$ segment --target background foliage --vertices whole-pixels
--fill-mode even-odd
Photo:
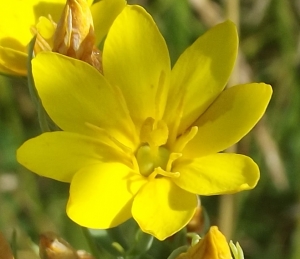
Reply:
[[[202,0],[137,0],[128,2],[143,5],[154,17],[168,44],[173,64],[183,50],[187,47],[201,34],[215,24],[229,18],[237,23],[240,33],[240,55],[236,70],[229,85],[239,83],[254,81],[270,83],[274,90],[274,95],[264,118],[254,130],[235,147],[238,153],[250,154],[261,167],[261,180],[254,190],[224,197],[202,197],[202,203],[206,209],[212,224],[217,224],[226,233],[227,237],[239,242],[243,248],[247,259],[271,258],[275,259],[280,258],[295,259],[300,258],[300,108],[300,2],[296,0],[285,1],[281,0],[226,0],[222,1]],[[38,242],[38,237],[41,232],[51,230],[61,234],[76,248],[88,248],[80,228],[71,222],[65,215],[65,207],[68,195],[68,185],[36,176],[17,164],[14,151],[27,139],[40,134],[35,108],[31,101],[25,84],[22,80],[0,77],[0,229],[9,240],[15,229],[21,254],[25,259],[30,247],[36,248],[34,244]]]

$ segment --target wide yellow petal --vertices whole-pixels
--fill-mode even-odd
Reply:
[[[138,192],[134,200],[132,208],[132,213],[133,217],[137,222],[143,231],[152,235],[161,240],[163,240],[181,230],[190,220],[193,216],[198,203],[198,199],[196,195],[185,191],[174,184],[171,179],[163,178],[158,178],[150,181]]]
[[[212,195],[233,193],[254,188],[259,180],[259,169],[255,162],[251,158],[242,155],[225,153],[219,153],[221,154],[216,154],[193,159],[185,159],[179,160],[173,168],[172,171],[180,172],[180,178],[174,178],[174,182],[180,187],[186,190],[186,191],[201,195]]]
[[[10,0],[1,5],[0,12],[0,42],[1,46],[8,47],[21,51],[26,52],[26,47],[29,42],[33,36],[30,30],[32,26],[36,24],[39,17],[51,15],[54,21],[57,21],[61,14],[63,7],[65,3],[65,0],[45,0],[41,1],[37,0],[28,0],[24,1],[14,0]]]
[[[216,100],[194,124],[194,125],[198,126],[198,133],[187,145],[183,152],[184,156],[188,158],[201,156],[219,152],[229,147],[237,142],[249,132],[264,114],[272,94],[272,89],[270,86],[263,83],[254,83],[250,84],[238,85],[225,90]]]
[[[224,88],[230,76],[236,59],[238,47],[238,38],[235,25],[232,22],[228,21],[215,26],[203,35],[198,38],[179,58],[172,70],[171,79],[171,85],[172,89],[169,93],[168,104],[165,116],[169,123],[172,123],[178,116],[177,108],[180,102],[183,95],[183,112],[181,121],[178,130],[178,134],[183,133],[211,104],[217,97]]]
[[[38,20],[39,17],[43,16],[48,17],[49,15],[50,14],[53,20],[53,21],[57,22],[60,18],[64,7],[66,3],[66,0],[38,0],[34,1],[30,0],[31,1],[26,1],[26,3],[32,1],[32,2],[36,2],[33,7],[34,14],[35,18],[35,25]],[[17,0],[13,0],[15,1]]]
[[[44,107],[49,115],[58,126],[64,130],[89,135],[90,133],[90,124],[105,129],[106,132],[130,148],[134,148],[134,126],[127,110],[125,101],[123,100],[120,92],[109,85],[103,76],[94,68],[87,63],[51,52],[40,52],[32,62],[32,67],[35,84]]]
[[[25,46],[27,45],[32,37],[30,30],[30,26],[35,25],[35,19],[33,7],[38,1],[34,0],[24,1],[11,0],[13,1],[6,1],[6,3],[1,5],[0,12],[0,42],[1,46],[8,47],[21,51],[25,52],[26,50]]]
[[[0,73],[8,74],[13,75],[21,75],[26,76],[27,72],[27,54],[23,52],[19,51],[13,49],[0,46]]]
[[[98,140],[74,133],[66,132],[52,132],[50,133],[45,133],[35,138],[26,141],[17,151],[17,158],[18,162],[30,170],[42,176],[65,182],[70,182],[74,174],[83,167],[103,162],[107,162],[120,161],[129,163],[129,162],[124,155],[106,144]]]
[[[91,6],[91,11],[93,18],[95,32],[96,40],[96,45],[99,45],[108,31],[110,27],[115,19],[120,13],[126,5],[126,1],[124,0],[103,0],[96,3]]]
[[[84,168],[77,173],[75,175],[72,180],[70,190],[70,196],[67,208],[67,213],[70,218],[78,224],[89,228],[104,229],[116,226],[122,223],[131,217],[131,209],[133,198],[138,190],[146,183],[145,178],[134,172],[128,167],[120,163],[104,163],[102,164],[97,164]]]
[[[60,16],[66,0],[28,0],[24,1],[14,0],[10,0],[2,4],[0,10],[0,73],[14,75],[19,75],[26,76],[27,72],[26,57],[27,59],[27,47],[30,41],[33,37],[33,34],[30,29],[35,26],[40,16],[48,17],[49,13],[55,22]]]
[[[120,87],[124,95],[132,117],[136,125],[140,126],[148,116],[156,119],[161,118],[164,108],[166,100],[166,93],[168,86],[170,67],[169,55],[166,44],[151,16],[140,6],[126,6],[113,24],[106,38],[103,53],[103,66],[104,76],[114,85]]]

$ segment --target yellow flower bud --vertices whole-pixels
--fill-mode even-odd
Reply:
[[[185,253],[180,254],[176,259],[231,259],[231,253],[229,247],[229,246],[224,235],[220,232],[216,226],[212,226],[214,227],[211,227],[208,233],[195,245],[189,248],[187,252]]]
[[[34,50],[35,55],[41,51],[52,51],[87,62],[93,66],[102,73],[101,54],[95,45],[95,37],[93,21],[89,5],[85,0],[68,0],[64,8],[61,18],[57,24],[52,19],[50,15],[49,18],[44,17],[40,17],[36,28],[32,27],[32,33],[37,35]]]

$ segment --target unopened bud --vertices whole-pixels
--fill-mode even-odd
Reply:
[[[53,51],[71,57],[82,60],[90,64],[96,68],[100,71],[102,71],[101,64],[101,55],[99,50],[95,46],[95,38],[93,22],[92,16],[89,7],[88,3],[84,0],[67,0],[62,16],[60,20],[57,25],[53,40]]]
[[[77,250],[77,251],[66,241],[62,238],[56,234],[52,232],[46,232],[41,235],[40,238],[39,246],[40,254],[41,259],[95,259],[91,254],[83,250]]]
[[[68,0],[64,8],[63,13],[58,24],[53,21],[51,15],[47,18],[42,16],[36,26],[31,28],[32,34],[36,35],[36,39],[34,49],[34,55],[42,51],[53,51],[77,59],[87,62],[101,72],[102,72],[102,68],[101,53],[95,45],[95,37],[92,17],[88,3],[84,0]]]
[[[190,247],[186,253],[182,253],[175,259],[230,259],[232,258],[228,243],[227,242],[225,236],[220,232],[216,226],[212,226],[214,227],[211,227],[208,233],[196,244]]]
[[[54,233],[52,232],[45,232],[47,233],[43,233],[40,237],[39,247],[39,251],[41,259],[79,259],[79,258],[76,252],[69,243]]]

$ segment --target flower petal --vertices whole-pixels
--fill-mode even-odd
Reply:
[[[57,22],[60,18],[64,7],[66,3],[66,0],[34,0],[36,1],[30,0],[32,2],[36,2],[33,7],[32,10],[34,11],[35,19],[35,24],[32,25],[34,25],[36,24],[39,17],[43,16],[48,17],[49,15],[50,14],[53,20],[53,21]],[[26,3],[28,2],[27,0]]]
[[[103,53],[103,66],[104,76],[114,85],[120,87],[127,102],[131,116],[136,125],[141,125],[148,116],[159,120],[163,114],[165,106],[170,69],[170,65],[169,56],[166,44],[151,16],[140,6],[126,6],[113,24],[106,38]]]
[[[164,178],[156,178],[149,182],[139,191],[134,199],[132,210],[132,214],[135,220],[136,220],[143,231],[152,235],[161,240],[163,240],[182,229],[190,220],[193,216],[198,203],[198,199],[196,195],[189,193],[175,185],[170,179]]]
[[[49,13],[55,22],[58,20],[65,4],[65,0],[28,0],[24,1],[14,0],[10,0],[1,5],[0,12],[0,73],[14,75],[19,75],[26,76],[27,72],[27,66],[26,62],[27,54],[27,46],[33,37],[33,34],[30,29],[35,26],[40,16],[48,17]]]
[[[4,47],[0,46],[0,73],[8,74],[13,75],[21,75],[25,76],[27,73],[27,54],[23,52]]]
[[[10,0],[1,5],[0,12],[0,45],[21,51],[26,52],[26,46],[29,42],[33,36],[30,30],[31,27],[35,25],[37,21],[40,16],[46,16],[51,15],[54,21],[57,21],[60,16],[64,5],[66,0],[45,0],[41,1],[37,0],[28,0],[24,1],[14,0]]]
[[[217,97],[224,88],[230,76],[236,59],[238,47],[238,38],[235,25],[231,21],[227,21],[216,26],[211,29],[206,33],[198,38],[180,57],[172,70],[171,81],[172,91],[169,92],[168,104],[165,115],[171,123],[178,115],[178,113],[174,112],[180,102],[179,101],[184,95],[183,113],[177,134],[183,133],[211,104]],[[175,117],[169,117],[173,115]]]
[[[96,38],[96,45],[99,45],[108,31],[111,25],[117,16],[122,11],[126,4],[126,0],[113,0],[115,1],[107,0],[103,0],[101,1],[96,3],[91,6],[91,11],[93,18],[94,25]]]
[[[272,94],[272,89],[270,86],[263,83],[254,83],[250,84],[238,85],[225,90],[216,100],[194,124],[194,125],[199,127],[197,135],[188,143],[183,152],[185,157],[189,158],[212,154],[219,152],[229,147],[237,142],[249,132],[264,114]]]
[[[133,172],[130,168],[123,164],[119,163],[104,163],[102,164],[95,164],[81,170],[73,177],[70,188],[70,198],[67,207],[67,213],[70,218],[78,224],[89,228],[104,229],[116,226],[122,223],[131,217],[131,209],[133,198],[136,193],[146,182],[145,178],[140,175]]]
[[[173,171],[180,172],[180,177],[175,179],[174,182],[180,187],[189,192],[201,195],[207,195],[228,194],[250,189],[255,187],[259,179],[259,169],[255,162],[249,157],[242,155],[225,153],[221,153],[193,159],[183,159],[178,161],[172,170]]]
[[[17,151],[17,161],[30,170],[40,175],[58,180],[59,181],[70,182],[74,174],[81,168],[86,166],[103,162],[121,161],[125,163],[127,161],[125,156],[116,150],[98,140],[74,133],[66,132],[53,132],[49,133],[45,133],[35,138],[26,141]]]
[[[1,5],[0,12],[0,42],[1,46],[8,47],[21,51],[26,52],[26,46],[29,42],[32,37],[32,35],[30,31],[30,27],[35,24],[35,19],[33,7],[37,2],[36,0],[22,1],[8,1],[4,4]]]
[[[34,81],[43,105],[49,115],[60,128],[67,131],[90,135],[90,129],[88,123],[104,129],[111,135],[119,141],[132,148],[135,136],[134,131],[134,126],[128,113],[125,102],[122,98],[121,94],[117,89],[113,89],[99,72],[87,63],[55,53],[47,52],[41,52],[32,61]]]

